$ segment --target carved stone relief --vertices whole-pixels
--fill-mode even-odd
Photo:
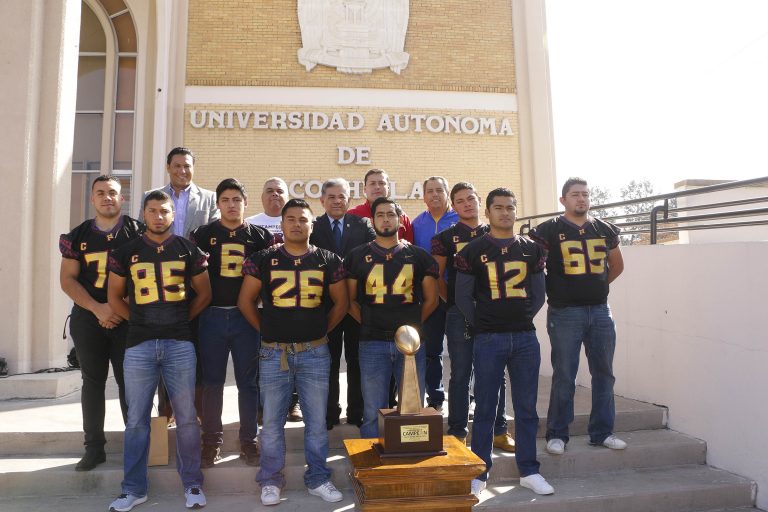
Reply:
[[[298,0],[298,14],[303,46],[298,51],[298,60],[309,72],[318,64],[333,67],[343,73],[370,73],[373,69],[388,68],[399,75],[409,62],[409,54],[404,51],[404,47],[409,15],[409,0]]]

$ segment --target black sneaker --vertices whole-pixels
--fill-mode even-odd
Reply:
[[[299,422],[303,421],[303,417],[299,403],[295,403],[289,408],[287,416],[287,422]]]
[[[244,460],[247,465],[252,466],[258,466],[260,461],[260,446],[257,440],[253,443],[241,443],[241,447],[240,458]]]
[[[208,468],[213,467],[215,463],[221,460],[220,451],[220,447],[216,445],[208,445],[204,444],[202,448],[201,459],[201,468]]]
[[[106,461],[106,456],[104,450],[100,449],[101,450],[86,450],[85,454],[75,466],[75,471],[89,471],[93,469],[98,465]]]

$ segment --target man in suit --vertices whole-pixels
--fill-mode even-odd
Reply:
[[[175,216],[171,229],[171,234],[189,239],[189,234],[195,229],[221,217],[217,204],[215,192],[199,187],[193,183],[195,157],[191,149],[184,147],[175,147],[168,154],[166,160],[166,170],[169,176],[169,183],[163,187],[156,189],[164,192],[170,196],[174,206]],[[174,416],[164,383],[161,378],[158,389],[158,407],[160,414],[166,416],[170,419]],[[195,401],[199,411],[202,407],[202,393],[201,386],[197,387]],[[151,190],[144,193],[144,201],[148,195],[155,190]],[[198,364],[198,378],[203,373]],[[193,324],[193,333],[196,329],[196,320]],[[143,221],[143,210],[139,219]]]
[[[344,258],[356,247],[375,239],[375,232],[367,219],[347,213],[350,195],[350,185],[344,178],[335,178],[324,182],[321,191],[321,201],[326,213],[315,220],[310,240],[311,245],[328,250]],[[360,324],[347,314],[342,321],[328,334],[331,359],[331,368],[326,422],[328,431],[340,422],[341,408],[339,402],[340,387],[339,382],[340,361],[343,347],[347,366],[347,424],[362,425],[363,406],[358,355],[358,347]]]
[[[191,231],[220,217],[220,213],[216,204],[216,197],[214,192],[200,187],[193,183],[195,155],[188,147],[175,147],[168,153],[166,169],[171,182],[159,189],[171,196],[175,209],[176,215],[172,228],[172,234],[187,238]],[[151,192],[147,191],[144,197]]]

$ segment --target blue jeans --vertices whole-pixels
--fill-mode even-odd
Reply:
[[[176,465],[184,488],[203,485],[203,475],[200,469],[201,448],[200,443],[200,430],[194,403],[196,371],[196,359],[194,345],[189,341],[166,339],[156,339],[147,341],[126,350],[124,360],[124,371],[128,418],[124,436],[124,478],[122,482],[122,492],[140,496],[146,495],[148,490],[147,465],[150,434],[150,419],[154,395],[161,373],[167,389],[176,419]]]
[[[393,374],[399,388],[404,362],[404,356],[397,349],[394,342],[388,341],[361,341],[359,353],[363,400],[364,404],[363,423],[360,429],[361,438],[378,438],[378,409],[389,407],[389,384]],[[415,355],[421,402],[423,403],[425,391],[424,387],[426,360],[426,347],[423,343]]]
[[[470,399],[470,382],[473,371],[473,353],[474,341],[471,336],[467,337],[466,332],[465,317],[456,305],[449,307],[447,314],[445,330],[451,367],[448,401],[449,406],[448,417],[448,434],[463,439],[468,435],[468,414]],[[494,435],[500,435],[507,432],[507,423],[505,415],[506,389],[506,381],[502,378],[495,423],[494,424]]]
[[[202,419],[203,443],[209,445],[221,445],[223,441],[222,411],[223,407],[223,392],[226,379],[228,358],[231,350],[238,395],[238,403],[240,424],[239,437],[241,444],[254,444],[258,432],[257,417],[259,402],[258,377],[260,333],[248,323],[237,308],[228,309],[215,307],[209,307],[200,314],[199,331],[199,347],[202,364]]]
[[[443,372],[442,358],[446,323],[446,303],[440,300],[436,309],[426,320],[423,324],[424,343],[426,347],[426,366],[425,381],[427,401],[428,406],[442,406],[445,399],[444,387],[442,382]]]
[[[547,316],[547,329],[551,344],[551,358],[553,373],[547,424],[547,440],[557,438],[567,443],[569,439],[569,424],[574,420],[574,404],[575,382],[578,370],[581,346],[583,343],[590,370],[592,391],[592,405],[588,427],[591,444],[600,444],[614,431],[615,409],[613,389],[615,380],[612,367],[616,340],[616,332],[610,309],[607,304],[596,305],[559,308],[549,306]]]
[[[261,486],[273,485],[281,488],[285,486],[284,466],[286,449],[284,428],[286,421],[286,414],[294,387],[297,391],[305,425],[304,434],[304,449],[307,466],[304,476],[304,483],[309,488],[315,488],[329,480],[332,473],[326,464],[329,447],[326,416],[330,368],[330,353],[327,344],[304,351],[287,354],[288,370],[281,370],[280,362],[283,349],[262,347],[260,351],[259,381],[263,405],[263,425],[261,433],[261,463],[256,479]]]
[[[514,413],[516,450],[516,461],[520,476],[524,477],[539,472],[539,463],[536,458],[536,436],[538,425],[538,417],[536,409],[540,360],[540,347],[534,330],[528,331],[497,333],[478,333],[474,339],[475,396],[476,405],[471,446],[472,451],[486,462],[486,471],[477,478],[486,481],[492,466],[492,458],[493,426],[497,411],[499,388],[506,367],[509,373]]]

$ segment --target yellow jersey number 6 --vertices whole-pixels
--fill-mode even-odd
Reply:
[[[244,244],[232,243],[221,244],[221,263],[220,276],[238,278],[242,277],[242,266],[245,254],[245,248]]]

